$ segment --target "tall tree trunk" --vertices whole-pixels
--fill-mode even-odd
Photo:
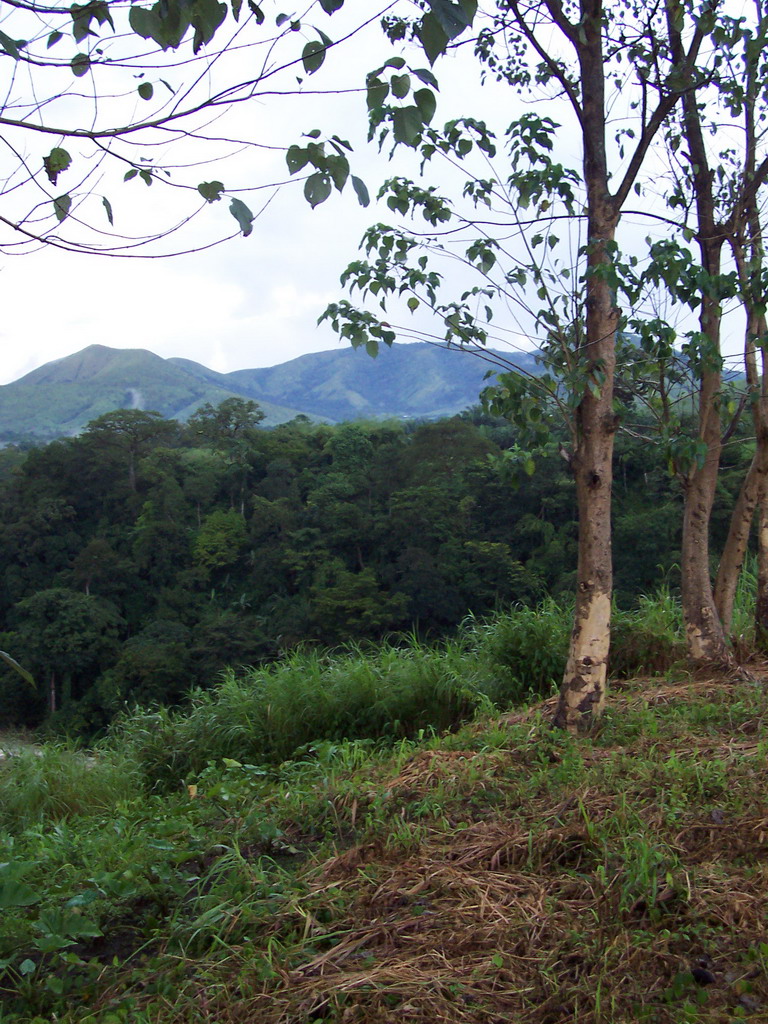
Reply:
[[[733,246],[748,308],[745,350],[745,361],[748,392],[752,401],[752,416],[756,442],[756,450],[740,490],[731,518],[729,531],[719,565],[714,594],[716,607],[726,633],[730,631],[736,590],[747,549],[751,528],[756,508],[765,501],[768,484],[768,383],[763,365],[762,382],[757,370],[756,339],[765,337],[768,327],[748,278],[743,252],[737,244]],[[759,265],[762,269],[762,244],[757,247],[760,257]]]
[[[756,508],[764,501],[768,479],[768,443],[759,443],[741,487],[732,515],[728,535],[719,564],[714,591],[715,606],[725,634],[731,630],[736,592],[747,549]]]
[[[589,729],[602,712],[606,697],[607,665],[610,642],[610,624],[612,589],[611,496],[614,419],[612,409],[606,410],[605,388],[599,399],[585,399],[581,406],[592,406],[581,411],[583,439],[572,459],[577,495],[579,535],[575,615],[568,656],[560,697],[553,724],[576,733]]]
[[[712,285],[703,285],[699,310],[700,339],[697,360],[700,373],[698,441],[703,455],[683,470],[684,505],[681,565],[681,583],[683,614],[689,658],[695,663],[728,661],[730,657],[722,625],[715,606],[710,568],[709,543],[710,522],[719,469],[722,445],[719,400],[722,383],[720,344],[721,309],[715,286],[721,275],[721,255],[725,237],[722,225],[717,222],[713,183],[714,175],[709,165],[702,124],[702,114],[694,83],[682,96],[682,124],[684,141],[687,145],[696,215],[697,238],[703,275]],[[670,7],[666,13],[670,46],[676,61],[682,60],[683,48],[678,7]]]
[[[711,514],[716,488],[722,447],[718,398],[721,385],[720,369],[703,372],[699,398],[700,419],[699,438],[705,449],[702,461],[690,468],[684,478],[684,505],[681,562],[681,591],[683,615],[689,658],[695,663],[727,663],[730,657],[724,631],[715,604],[711,578],[709,537]],[[719,325],[719,309],[716,320],[709,319],[705,308],[702,314],[702,326],[711,330]],[[716,342],[708,332],[703,332],[713,346]],[[704,307],[713,300],[703,299]]]
[[[582,129],[587,206],[588,247],[586,281],[585,339],[577,354],[587,373],[588,383],[577,410],[572,464],[576,485],[579,533],[575,618],[561,693],[553,724],[572,732],[588,731],[602,712],[606,696],[612,590],[611,503],[613,446],[616,425],[613,403],[616,336],[619,314],[607,271],[611,263],[610,246],[613,241],[618,220],[618,204],[610,195],[606,153],[605,86],[602,41],[603,24],[600,2],[582,2],[582,41],[578,47],[582,87]]]
[[[755,0],[758,28],[755,39],[745,47],[747,70],[744,106],[745,154],[741,200],[742,212],[736,207],[731,217],[729,241],[737,269],[742,300],[746,314],[745,337],[745,372],[756,444],[756,450],[740,491],[731,519],[729,532],[719,566],[715,587],[715,601],[725,631],[730,632],[737,585],[746,553],[755,508],[765,502],[768,485],[768,382],[766,378],[766,354],[764,345],[768,330],[764,305],[763,269],[765,256],[760,210],[757,198],[758,129],[756,111],[760,87],[760,66],[768,32],[768,21],[764,14],[762,0]],[[760,634],[762,617],[756,610],[756,637]],[[758,371],[757,347],[761,348],[762,380]],[[761,524],[758,534],[758,545],[764,541]]]
[[[720,370],[703,372],[699,396],[700,423],[699,438],[705,449],[703,461],[689,469],[684,478],[684,505],[681,562],[681,591],[683,615],[689,658],[695,663],[728,661],[728,652],[724,631],[715,605],[710,568],[709,529],[720,463],[721,435],[718,397],[721,385]],[[706,310],[702,311],[702,326],[708,326],[711,331],[718,323],[708,320]]]
[[[755,610],[756,643],[759,649],[764,651],[768,650],[768,506],[765,501],[760,504],[759,515],[758,538],[758,574]]]

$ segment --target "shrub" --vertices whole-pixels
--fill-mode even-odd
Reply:
[[[548,696],[561,681],[564,672],[571,629],[571,611],[549,597],[535,608],[519,605],[505,612],[484,620],[469,620],[465,626],[468,641],[475,649],[486,674],[484,689],[488,697],[500,706],[518,703],[534,697]]]

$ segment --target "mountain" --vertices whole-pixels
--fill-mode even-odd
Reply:
[[[484,379],[490,367],[486,361],[456,349],[446,349],[423,343],[414,343],[382,348],[376,360],[350,348],[305,355],[280,365],[263,369],[235,371],[226,375],[231,387],[238,387],[251,396],[301,408],[313,415],[337,421],[365,417],[435,418],[455,414],[478,402],[479,395],[488,382]],[[536,363],[533,354],[517,355],[514,362],[528,370],[534,370]]]
[[[229,397],[242,395],[241,390],[232,390],[214,378],[221,377],[210,371],[212,379],[208,380],[148,351],[140,349],[117,350],[101,345],[92,345],[76,354],[47,363],[14,382],[0,387],[0,438],[31,435],[46,438],[76,434],[93,419],[115,409],[136,408],[159,411],[164,417],[185,420],[201,405],[207,402],[215,405]],[[288,408],[266,401],[262,405],[268,425],[294,418],[301,410]]]
[[[203,403],[217,404],[231,396],[256,400],[266,414],[265,425],[273,425],[301,414],[333,422],[362,418],[434,418],[454,414],[477,403],[490,364],[461,351],[417,343],[383,348],[377,360],[348,348],[305,355],[274,367],[242,370],[221,374],[186,358],[164,359],[144,349],[115,349],[95,344],[75,354],[43,365],[11,384],[0,386],[0,437],[7,439],[30,435],[46,438],[76,434],[90,421],[114,409],[135,408],[158,411],[164,416],[184,421]],[[536,371],[535,354],[516,355],[515,363],[528,371]]]

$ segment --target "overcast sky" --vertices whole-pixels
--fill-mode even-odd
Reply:
[[[254,211],[271,198],[249,238],[237,237],[213,249],[166,260],[93,257],[47,249],[19,256],[0,255],[0,293],[2,297],[0,383],[9,383],[47,361],[69,355],[91,344],[146,348],[164,357],[182,356],[220,371],[277,364],[305,353],[343,345],[327,324],[318,328],[315,321],[328,303],[342,297],[339,274],[358,254],[358,244],[366,226],[389,216],[386,209],[358,206],[350,186],[313,211],[304,200],[299,184],[244,196]],[[353,142],[352,170],[366,180],[372,194],[395,169],[364,140],[367,128],[364,95],[260,101],[239,109],[234,117],[259,121],[258,137],[285,146],[313,127],[337,133]],[[502,92],[491,85],[480,91],[474,60],[446,57],[440,71],[443,97],[436,119],[467,113],[490,118]],[[326,67],[306,82],[311,87],[362,85],[366,71],[391,52],[376,26],[345,47],[343,62],[331,53]],[[201,169],[200,179],[254,184],[287,178],[283,152],[247,154]],[[116,226],[136,217],[151,223],[151,211],[172,200],[158,183],[150,189],[135,180],[110,186]],[[237,228],[224,201],[206,208],[183,237],[185,244],[203,243]],[[406,156],[399,165],[413,174],[418,164]],[[295,73],[282,76],[289,86],[295,84]],[[42,153],[48,152],[50,138],[42,138]],[[329,21],[340,34],[343,22]],[[360,12],[359,3],[347,6]]]
[[[344,297],[338,275],[356,257],[364,228],[379,220],[392,220],[385,207],[360,208],[350,187],[313,211],[303,199],[299,182],[280,187],[241,193],[255,212],[269,199],[249,238],[237,237],[215,248],[166,260],[93,257],[46,249],[19,256],[0,255],[0,294],[2,298],[0,384],[11,382],[38,366],[96,343],[119,348],[146,348],[163,357],[185,356],[220,372],[279,364],[305,353],[344,346],[326,323],[318,328],[315,321],[328,303]],[[382,180],[396,173],[415,175],[419,166],[414,154],[400,154],[393,165],[364,142],[367,127],[364,95],[264,97],[245,104],[216,126],[216,132],[284,147],[298,140],[302,132],[318,127],[351,140],[356,150],[351,159],[353,171],[365,179],[373,196]],[[502,129],[528,105],[538,110],[534,96],[518,100],[513,90],[478,81],[478,66],[469,53],[444,57],[435,68],[442,86],[435,123],[463,115],[479,117]],[[121,177],[93,188],[98,194],[108,189],[117,227],[133,233],[151,230],[179,200],[179,191],[157,183],[150,188],[135,179],[124,184]],[[360,87],[368,71],[393,52],[375,25],[328,56],[326,66],[305,81],[303,89]],[[201,168],[192,181],[219,179],[232,188],[253,188],[286,178],[284,150],[251,149]],[[203,245],[236,229],[226,200],[206,207],[180,237],[184,248]],[[369,1],[348,0],[344,11],[323,23],[336,40],[364,13],[370,17],[374,7]],[[564,163],[579,166],[578,135],[571,126],[557,133],[557,155]],[[495,345],[504,337],[519,348],[529,345],[512,310],[505,322],[502,310]],[[193,149],[175,146],[171,155],[179,161],[219,154],[196,143]],[[48,136],[27,145],[26,156],[38,168],[52,141]],[[280,87],[295,88],[295,68],[279,78]],[[443,172],[428,164],[429,179],[444,187]],[[641,242],[648,229],[647,221],[637,229]],[[67,143],[76,159],[81,157],[76,143]],[[731,348],[740,349],[737,326]],[[161,74],[177,84],[173,70]],[[131,91],[133,107],[142,104]],[[170,160],[170,146],[160,156]],[[7,165],[0,177],[9,180]],[[624,227],[633,219],[625,214]]]

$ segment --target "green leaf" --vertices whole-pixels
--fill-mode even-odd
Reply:
[[[304,191],[305,197],[313,209],[325,202],[330,195],[332,190],[332,184],[330,178],[324,173],[318,171],[309,176],[305,182]]]
[[[229,209],[232,215],[237,221],[240,226],[242,234],[245,238],[251,234],[254,216],[246,204],[241,200],[237,198],[232,198]]]
[[[413,69],[412,72],[419,80],[435,89],[439,91],[439,87],[438,82],[434,74],[429,69]]]
[[[149,82],[142,82],[138,87],[138,95],[144,100],[150,100],[154,93],[154,86]]]
[[[61,223],[68,215],[71,208],[72,199],[67,193],[53,200],[54,210],[57,220]]]
[[[422,114],[417,106],[408,106],[394,109],[392,114],[394,138],[396,142],[415,148],[419,140],[423,125]]]
[[[99,25],[108,24],[114,31],[114,24],[108,4],[105,0],[90,0],[84,5],[72,4],[69,8],[73,23],[73,36],[76,42],[80,42],[88,36],[97,34],[91,28],[91,23],[95,18]]]
[[[417,34],[430,64],[434,64],[437,57],[445,52],[450,39],[433,13],[428,13],[423,18],[417,30]]]
[[[394,97],[401,99],[407,96],[410,90],[410,77],[407,73],[402,75],[392,75],[390,80],[392,93]]]
[[[225,186],[219,181],[213,181],[200,183],[197,188],[202,197],[210,204],[221,199],[221,195],[225,190]]]
[[[248,0],[248,5],[255,18],[258,25],[264,24],[265,16],[261,7],[252,0]]]
[[[369,192],[364,182],[359,177],[352,175],[351,178],[352,185],[357,197],[359,204],[363,207],[367,207],[370,203],[370,197]]]
[[[472,24],[478,5],[476,0],[461,0],[457,4],[449,0],[429,0],[432,13],[449,39],[455,38]]]
[[[114,224],[113,215],[113,210],[110,202],[106,197],[102,197],[102,203],[105,209],[110,226]]]
[[[414,93],[414,99],[421,113],[424,123],[429,124],[432,120],[436,111],[437,100],[433,92],[429,89],[420,89]]]
[[[34,927],[45,936],[60,938],[64,936],[72,938],[91,937],[97,937],[103,934],[101,930],[96,923],[83,916],[78,910],[55,908],[40,912],[38,919],[34,923]]]
[[[153,181],[153,177],[151,171],[147,169],[143,169],[139,171],[139,175],[147,186],[151,186]]]
[[[44,168],[49,181],[55,185],[57,181],[58,175],[67,170],[71,164],[71,158],[69,153],[64,149],[60,147],[54,147],[48,155],[43,160]]]
[[[243,0],[231,0],[231,7],[233,18],[237,23],[239,21],[242,5]]]
[[[63,33],[58,31],[54,31],[48,36],[47,45],[47,49],[51,48],[63,38]]]
[[[210,42],[213,38],[217,30],[226,18],[227,12],[226,5],[215,0],[194,0],[191,10],[191,23],[195,30],[193,42],[193,53],[197,54],[202,46]]]
[[[407,302],[407,306],[410,311],[413,312],[418,308],[420,304],[419,299],[412,295]]]
[[[142,38],[151,39],[163,49],[176,49],[181,43],[191,23],[191,13],[188,5],[182,6],[179,2],[171,3],[159,2],[149,9],[132,6],[129,15],[129,23],[133,31]]]
[[[9,878],[0,878],[0,909],[8,909],[14,907],[30,906],[40,901],[40,896],[29,886],[10,876]]]
[[[127,181],[137,176],[138,172],[137,168],[132,168],[125,173],[123,181]]]
[[[12,668],[19,674],[34,688],[36,688],[35,680],[31,674],[25,669],[11,656],[4,651],[0,651],[0,659]]]
[[[19,60],[20,57],[19,50],[27,44],[23,41],[17,41],[12,39],[5,33],[0,30],[0,47],[15,60]]]
[[[54,953],[75,945],[75,940],[59,935],[43,935],[32,940],[34,944],[41,953]]]
[[[77,77],[81,77],[88,73],[91,65],[90,57],[84,53],[79,53],[74,56],[70,62],[70,66],[73,74]]]
[[[312,74],[318,70],[325,61],[326,51],[326,44],[316,41],[310,41],[304,47],[302,54],[302,61],[306,74]]]
[[[337,155],[328,157],[326,163],[326,169],[332,180],[334,185],[338,191],[342,190],[349,175],[349,164],[345,156]]]
[[[339,10],[343,7],[344,0],[320,0],[320,4],[324,12],[328,14],[331,14]]]
[[[296,145],[291,145],[287,151],[286,156],[286,161],[290,174],[295,174],[305,166],[309,161],[309,154],[306,148],[302,148]]]
[[[376,78],[368,80],[367,89],[367,107],[369,111],[380,108],[383,104],[389,94],[389,84]]]
[[[32,973],[36,970],[36,963],[27,957],[19,966],[19,972],[25,976]]]

